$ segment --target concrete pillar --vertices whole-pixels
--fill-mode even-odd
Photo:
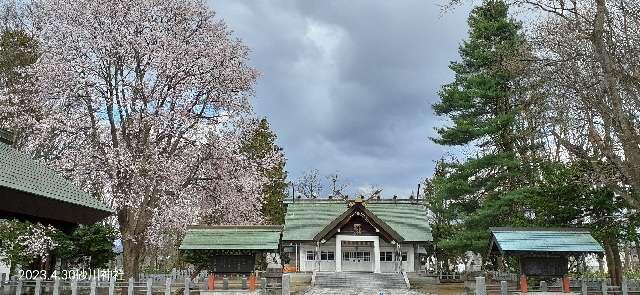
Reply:
[[[115,276],[111,276],[110,279],[109,286],[108,295],[114,295],[115,290],[115,286],[116,278]]]
[[[34,295],[41,295],[42,293],[42,279],[41,277],[37,277],[35,281],[35,286]]]
[[[335,256],[335,270],[336,272],[340,272],[342,271],[341,268],[342,256],[341,247],[342,241],[340,237],[341,236],[336,236]]]
[[[500,294],[503,295],[508,295],[508,285],[507,281],[501,281],[501,290]]]
[[[629,295],[629,291],[627,279],[623,279],[622,282],[622,287],[621,285],[622,293],[624,295]]]
[[[56,277],[54,278],[53,295],[59,295],[59,293],[60,281],[58,277]],[[112,294],[111,292],[110,295]]]
[[[148,278],[146,282],[146,295],[152,295],[152,284],[153,282],[151,278]]]
[[[165,286],[164,295],[171,295],[171,289],[172,279],[170,278],[166,278],[165,282]]]
[[[226,276],[226,274],[223,278],[223,288],[224,290],[228,290],[229,289],[229,285],[228,287],[229,284],[228,279]]]
[[[187,278],[185,278],[184,285],[184,295],[190,295],[190,280],[187,276]]]
[[[129,278],[128,282],[128,286],[127,293],[129,295],[134,295],[134,280],[133,278]]]
[[[608,293],[607,281],[608,280],[604,279],[603,278],[601,287],[602,293],[603,295],[607,295]]]
[[[261,277],[260,289],[261,289],[263,293],[261,294],[266,294],[267,290],[267,279],[263,277],[262,279]]]
[[[540,290],[543,292],[548,292],[547,282],[545,281],[540,281]]]
[[[90,285],[90,295],[96,295],[97,282],[95,277],[94,276],[91,280]]]
[[[78,290],[77,277],[74,277],[71,283],[71,295],[76,295],[78,294]]]
[[[587,283],[583,278],[581,281],[581,294],[584,295],[588,295],[588,287]]]
[[[290,295],[290,274],[283,274],[282,279],[282,295]]]
[[[243,274],[241,280],[241,289],[246,290],[247,288],[247,279],[246,275]]]
[[[381,272],[380,259],[380,252],[379,237],[376,237],[373,242],[374,244],[374,273],[379,273]]]
[[[476,277],[475,279],[476,283],[475,290],[475,295],[487,295],[486,291],[485,278],[483,277]]]

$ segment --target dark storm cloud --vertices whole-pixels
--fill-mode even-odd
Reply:
[[[457,48],[466,34],[466,16],[469,8],[462,7],[445,14],[441,13],[438,0],[391,1],[266,1],[210,0],[210,4],[218,14],[252,50],[251,62],[263,73],[256,88],[255,110],[260,115],[268,117],[288,158],[287,168],[292,179],[296,179],[304,170],[315,168],[326,174],[338,171],[349,180],[351,191],[371,184],[383,186],[385,195],[408,195],[420,180],[432,173],[434,162],[447,151],[427,139],[434,134],[433,127],[441,124],[441,119],[434,116],[429,106],[436,101],[438,88],[453,77],[447,67],[450,60],[457,59]]]

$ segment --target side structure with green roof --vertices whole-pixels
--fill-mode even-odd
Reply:
[[[501,228],[490,228],[491,240],[489,248],[489,255],[508,257],[518,257],[522,274],[537,277],[562,277],[568,273],[568,257],[577,257],[591,254],[602,255],[605,249],[593,238],[588,230],[577,228],[514,228],[505,227]]]
[[[92,224],[105,218],[114,212],[103,203],[85,192],[58,173],[48,167],[43,163],[33,160],[28,156],[11,147],[10,133],[2,132],[0,136],[0,219],[18,219],[51,224],[65,230],[71,229],[79,224]]]
[[[252,273],[264,259],[266,254],[279,252],[282,226],[269,226],[249,225],[247,226],[195,226],[188,228],[179,248],[187,262],[199,265],[214,273]]]

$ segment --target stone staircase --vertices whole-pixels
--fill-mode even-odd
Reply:
[[[390,273],[374,273],[352,272],[317,272],[315,276],[315,287],[322,288],[346,288],[379,289],[408,289],[402,274]]]

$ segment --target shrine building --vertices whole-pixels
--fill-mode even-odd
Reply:
[[[216,272],[233,272],[236,268],[240,273],[255,267],[254,262],[259,260],[256,254],[265,253],[280,253],[286,271],[295,272],[362,272],[385,273],[415,272],[420,270],[420,255],[426,255],[425,247],[433,240],[427,217],[427,212],[422,202],[414,200],[380,199],[363,200],[325,199],[298,199],[285,201],[286,213],[284,225],[279,227],[242,226],[238,227],[213,226],[203,227],[192,227],[187,232],[181,246],[181,250],[213,250],[226,253],[230,250],[237,250],[241,257],[219,257],[220,263],[216,263]]]

